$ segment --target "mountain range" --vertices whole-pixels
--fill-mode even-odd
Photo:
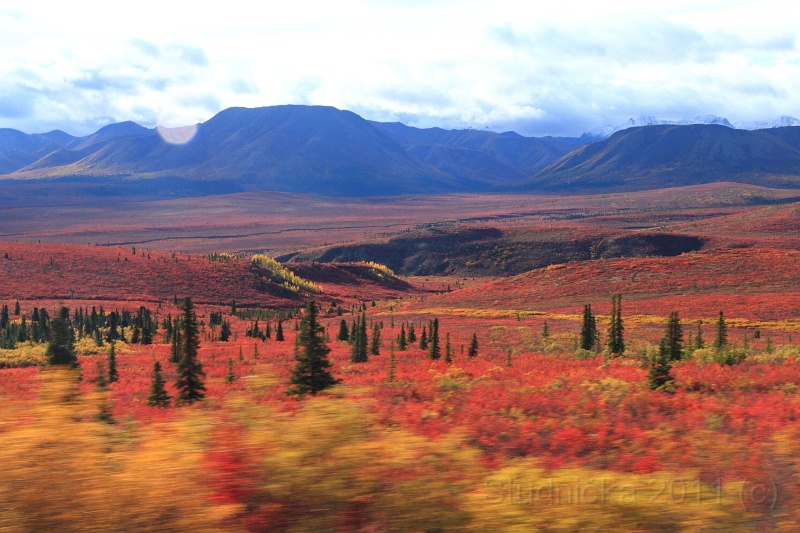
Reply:
[[[128,121],[109,125],[88,136],[77,138],[60,131],[31,135],[14,130],[0,129],[0,190],[35,183],[104,195],[125,194],[182,196],[250,191],[279,191],[349,197],[510,190],[541,191],[636,190],[719,181],[736,181],[772,186],[800,187],[800,127],[790,126],[752,131],[735,129],[724,118],[709,124],[678,125],[674,124],[635,125],[590,143],[591,138],[525,137],[513,132],[498,133],[476,130],[419,129],[400,124],[367,121],[356,114],[331,107],[286,105],[251,109],[230,107],[198,126],[192,140],[184,144],[167,143],[156,131]]]

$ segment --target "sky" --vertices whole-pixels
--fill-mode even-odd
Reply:
[[[577,136],[645,114],[672,121],[711,113],[735,122],[768,121],[782,115],[800,117],[799,3],[780,1],[705,0],[556,2],[485,0],[391,0],[174,2],[169,0],[126,2],[4,0],[0,6],[0,126],[37,134],[57,129],[82,137],[107,124],[130,120],[147,127],[189,125],[206,121],[224,108],[289,104],[326,105],[348,110],[374,121],[398,121],[415,127],[469,128],[516,132],[528,136]]]

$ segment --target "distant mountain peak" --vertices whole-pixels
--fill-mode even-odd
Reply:
[[[726,118],[711,114],[706,115],[697,115],[691,118],[672,120],[659,119],[653,116],[645,115],[629,118],[626,122],[616,125],[609,125],[596,131],[584,133],[587,138],[606,138],[619,131],[635,127],[662,125],[719,125],[736,129],[751,130],[795,126],[800,126],[800,119],[791,116],[783,115],[771,121],[757,121],[732,123]]]

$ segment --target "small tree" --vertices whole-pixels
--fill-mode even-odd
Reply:
[[[706,346],[702,334],[702,320],[698,320],[697,324],[696,335],[694,341],[694,349],[702,349]]]
[[[674,379],[670,373],[671,369],[670,352],[665,335],[660,341],[658,354],[655,359],[651,362],[651,366],[648,374],[648,383],[651,390],[663,390],[670,391],[667,385],[672,383]]]
[[[231,332],[230,326],[228,321],[223,321],[221,327],[219,337],[220,342],[228,342],[230,338]]]
[[[434,318],[430,323],[429,329],[428,350],[428,358],[435,360],[441,359],[441,350],[439,338],[439,325],[438,318]]]
[[[409,322],[407,334],[407,344],[412,344],[417,341],[417,339],[414,327],[413,322]]]
[[[313,299],[308,304],[300,326],[295,357],[297,362],[290,379],[291,388],[285,392],[291,395],[302,396],[306,394],[315,395],[319,392],[340,382],[340,380],[333,377],[329,371],[331,364],[327,356],[330,351],[323,338],[323,327],[317,322],[317,309]]]
[[[719,310],[719,315],[716,326],[716,336],[713,347],[720,351],[727,343],[727,328],[724,317],[723,312]]]
[[[284,332],[282,326],[282,320],[278,320],[276,329],[275,340],[281,342],[285,341]]]
[[[344,342],[348,342],[350,337],[349,333],[349,329],[345,319],[340,320],[339,330],[336,339],[338,341]]]
[[[428,339],[427,335],[426,328],[423,324],[423,326],[419,341],[419,348],[422,350],[427,350],[428,348]]]
[[[397,339],[398,345],[398,351],[405,351],[407,347],[407,340],[405,328],[405,324],[401,322],[401,330],[399,334]]]
[[[683,346],[683,336],[681,323],[677,312],[671,312],[668,322],[667,329],[664,339],[668,353],[668,357],[670,361],[680,360],[682,356]]]
[[[616,295],[612,295],[612,308],[610,316],[610,321],[608,335],[607,347],[610,353],[618,355],[622,355],[625,349],[624,336],[623,337],[624,328],[621,316],[621,294]]]
[[[69,310],[63,306],[59,310],[57,317],[51,321],[51,336],[46,351],[46,355],[50,364],[55,365],[77,365],[77,359],[73,347],[73,338],[69,321]],[[24,327],[24,317],[22,322]]]
[[[361,317],[356,319],[356,323],[354,327],[354,332],[351,336],[351,362],[356,363],[368,362],[367,342],[366,321],[365,314],[362,313]]]
[[[228,372],[226,376],[226,384],[230,384],[234,382],[236,378],[234,371],[234,363],[232,358],[229,358],[228,365]]]
[[[178,392],[177,401],[183,403],[193,403],[204,398],[206,390],[203,381],[205,375],[202,365],[198,360],[199,340],[197,323],[193,304],[190,298],[186,297],[182,305],[183,316],[181,336],[182,342],[182,355],[177,367],[177,373],[175,386]]]
[[[147,399],[147,404],[151,406],[160,407],[168,407],[170,403],[170,397],[165,388],[165,381],[161,373],[161,366],[159,362],[155,362],[154,365],[150,392]]]
[[[372,337],[370,345],[370,354],[376,356],[380,354],[381,340],[381,327],[379,322],[374,322],[372,330]]]
[[[478,343],[477,334],[473,333],[472,339],[467,354],[469,358],[476,357],[478,354]]]
[[[591,311],[591,304],[585,304],[584,309],[580,339],[580,348],[587,351],[592,350],[595,346],[595,341],[597,336],[596,321]]]
[[[446,332],[445,354],[445,362],[449,363],[452,362],[452,351],[449,331],[447,334]]]

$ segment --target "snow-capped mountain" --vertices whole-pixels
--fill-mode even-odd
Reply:
[[[800,119],[784,115],[770,121],[757,121],[732,123],[726,118],[713,115],[704,115],[686,119],[676,120],[669,120],[659,119],[653,116],[640,115],[615,126],[608,126],[588,134],[593,137],[606,138],[619,131],[634,127],[658,125],[688,125],[693,124],[720,125],[736,129],[753,130],[792,126],[800,126]]]

